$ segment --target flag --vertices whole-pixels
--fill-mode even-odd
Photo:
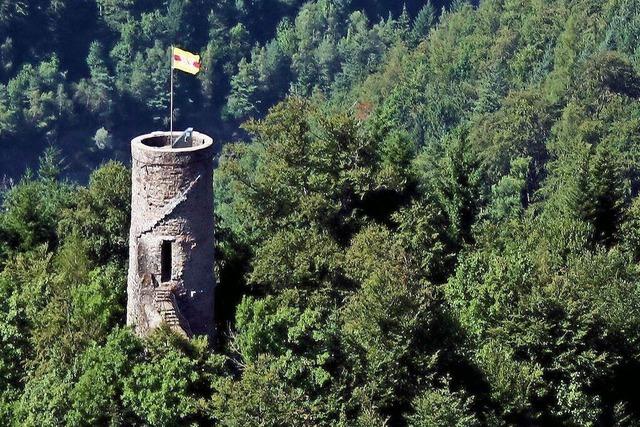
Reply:
[[[172,51],[172,69],[178,69],[187,73],[195,75],[200,71],[200,56],[180,49],[173,46]]]

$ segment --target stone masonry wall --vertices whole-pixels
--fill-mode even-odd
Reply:
[[[213,192],[213,142],[209,136],[193,132],[193,147],[173,148],[166,145],[168,133],[155,132],[132,140],[132,207],[128,285],[127,323],[134,326],[137,334],[144,335],[164,321],[181,332],[210,335],[214,334],[214,295],[215,281],[213,269],[214,255]],[[171,276],[162,281],[162,242],[170,246]],[[159,294],[166,296],[169,291],[172,298],[163,297],[163,301],[174,301],[177,306],[170,309],[158,307]],[[171,319],[181,319],[180,322],[171,323]],[[153,279],[142,280],[146,274]]]

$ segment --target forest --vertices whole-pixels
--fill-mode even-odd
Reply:
[[[7,0],[0,2],[0,258],[0,420],[11,426],[531,426],[637,426],[640,422],[640,292],[640,3],[635,0],[492,0],[470,1],[314,0]],[[203,70],[197,77],[180,75],[177,81],[177,123],[210,133],[220,146],[214,176],[216,239],[216,339],[185,339],[163,327],[142,340],[125,325],[127,259],[131,192],[128,141],[141,132],[167,127],[168,49],[172,43],[202,54]]]
[[[170,77],[169,46],[174,45],[200,52],[204,71],[196,78],[176,75],[174,115],[178,129],[192,126],[205,131],[221,141],[248,138],[238,126],[250,117],[260,117],[275,103],[290,94],[308,96],[317,91],[343,91],[379,67],[387,51],[395,41],[393,28],[399,24],[409,25],[410,16],[422,13],[415,37],[426,31],[446,1],[435,0],[426,8],[423,0],[409,0],[406,4],[391,0],[341,0],[308,4],[302,0],[5,0],[0,3],[0,145],[0,179],[15,181],[28,167],[35,169],[39,155],[51,144],[61,149],[70,166],[63,175],[85,184],[91,171],[107,160],[114,159],[127,162],[129,154],[129,141],[136,135],[168,126],[168,112]]]

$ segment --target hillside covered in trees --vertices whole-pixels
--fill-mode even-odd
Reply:
[[[17,145],[40,152],[39,165],[0,193],[0,418],[15,426],[101,425],[348,426],[640,425],[640,218],[640,4],[634,0],[482,0],[478,4],[340,0],[292,1],[74,1],[26,2],[14,0],[0,4],[3,35],[0,98],[0,146]],[[185,340],[162,328],[143,341],[124,326],[130,179],[126,162],[108,161],[92,172],[87,186],[63,178],[69,139],[104,143],[104,158],[120,155],[132,133],[163,125],[168,74],[161,65],[171,42],[201,48],[205,70],[197,78],[180,78],[180,120],[236,141],[224,144],[215,173],[215,195],[218,340]]]
[[[299,0],[5,0],[0,5],[0,147],[0,177],[17,178],[27,166],[35,167],[38,156],[51,144],[60,148],[71,167],[65,174],[84,181],[91,170],[106,159],[128,160],[129,141],[136,135],[168,127],[169,79],[169,47],[174,44],[202,53],[203,70],[198,79],[177,75],[175,115],[177,128],[194,126],[221,140],[244,136],[237,127],[246,118],[263,115],[269,107],[290,93],[306,96],[317,91],[342,90],[380,67],[387,49],[394,43],[394,29],[399,25],[409,26],[410,15],[421,15],[415,37],[423,37],[443,5],[442,0],[435,0],[425,9],[422,0],[410,0],[404,4],[391,0],[346,0],[312,3]]]

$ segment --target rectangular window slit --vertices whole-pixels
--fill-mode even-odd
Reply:
[[[172,276],[172,242],[168,240],[163,240],[161,248],[161,281],[166,282],[170,281]]]

